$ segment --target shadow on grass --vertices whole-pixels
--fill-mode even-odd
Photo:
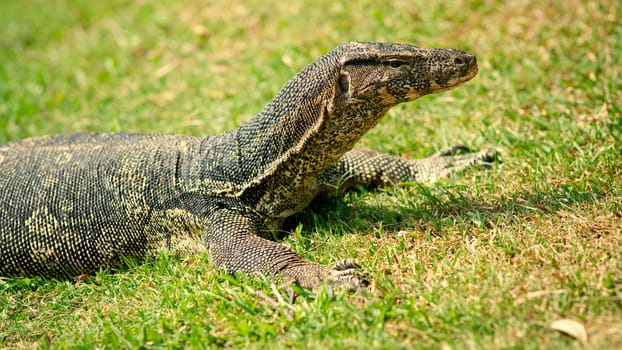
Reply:
[[[554,213],[575,204],[595,202],[604,199],[608,196],[608,192],[604,190],[585,191],[574,185],[564,185],[544,191],[522,191],[494,198],[474,196],[458,187],[448,188],[436,188],[416,184],[417,191],[403,194],[392,190],[388,191],[389,195],[407,196],[406,205],[399,205],[394,202],[390,205],[366,203],[362,198],[367,195],[374,196],[383,190],[348,194],[345,198],[329,201],[315,202],[303,212],[286,220],[283,232],[291,232],[299,224],[303,225],[302,236],[311,236],[318,230],[326,230],[338,235],[349,233],[374,231],[381,226],[384,231],[395,232],[403,230],[420,230],[441,236],[444,224],[464,222],[474,222],[489,228],[496,223],[502,222],[507,223],[520,221],[535,215],[545,215]]]

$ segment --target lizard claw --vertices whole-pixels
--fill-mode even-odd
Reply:
[[[329,268],[326,278],[327,284],[338,289],[343,289],[351,291],[359,290],[363,287],[370,285],[364,273],[362,273],[360,265],[352,261],[344,260],[336,263],[333,267]]]
[[[341,271],[346,271],[352,269],[361,269],[361,266],[356,263],[356,262],[349,260],[344,260],[337,262],[333,267],[334,270]]]
[[[469,153],[473,151],[468,147],[464,145],[460,144],[455,144],[451,146],[440,150],[432,155],[431,157],[441,157],[454,156],[460,154]]]
[[[316,291],[324,285],[326,285],[328,291],[339,290],[358,291],[369,284],[363,273],[361,273],[359,265],[351,261],[344,260],[339,262],[332,266],[328,266],[314,263],[306,263],[290,267],[282,272],[283,282],[287,284],[292,283],[296,284],[302,287],[311,289]]]
[[[417,181],[433,183],[439,179],[449,177],[451,174],[461,172],[472,167],[481,167],[485,169],[491,169],[494,162],[500,162],[499,152],[488,149],[477,152],[471,152],[469,148],[463,145],[457,144],[442,150],[429,157],[411,161],[414,167],[414,172],[417,174],[416,179]]]
[[[500,160],[499,152],[491,149],[487,149],[474,153],[473,150],[466,146],[461,144],[455,144],[451,146],[443,149],[442,149],[431,156],[430,158],[437,157],[447,157],[466,158],[470,158],[477,159],[484,163],[492,163]],[[465,157],[456,157],[461,155],[465,155]]]

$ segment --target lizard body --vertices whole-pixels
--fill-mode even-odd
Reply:
[[[352,42],[343,44],[311,63],[289,81],[263,110],[248,122],[219,136],[199,137],[155,134],[89,133],[39,137],[0,145],[0,276],[37,275],[67,277],[121,264],[124,257],[142,258],[160,249],[183,252],[209,251],[213,263],[226,271],[280,275],[284,281],[315,289],[324,282],[352,289],[360,285],[355,263],[343,263],[327,266],[307,261],[285,246],[270,240],[270,230],[278,228],[284,219],[303,210],[317,195],[332,196],[357,185],[380,186],[402,181],[430,181],[473,165],[490,163],[495,156],[489,150],[458,156],[452,152],[418,160],[410,160],[370,151],[351,151],[354,145],[392,106],[458,86],[476,76],[477,64],[474,56],[455,49],[424,49],[402,44]]]

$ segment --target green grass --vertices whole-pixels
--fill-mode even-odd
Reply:
[[[489,172],[471,171],[433,186],[416,185],[350,195],[331,206],[309,210],[300,217],[301,226],[284,241],[308,259],[328,263],[345,258],[356,259],[369,272],[372,283],[361,295],[302,292],[294,305],[287,304],[287,292],[264,281],[227,277],[210,267],[208,255],[181,261],[165,255],[116,273],[101,273],[82,282],[29,279],[0,279],[0,347],[155,348],[215,347],[242,348],[575,348],[614,349],[622,347],[622,142],[622,3],[615,1],[397,1],[389,4],[372,1],[340,3],[332,1],[295,2],[107,1],[97,5],[90,1],[0,1],[0,142],[47,134],[91,130],[161,132],[207,135],[233,128],[259,111],[287,79],[307,63],[345,40],[371,40],[412,43],[426,47],[457,47],[477,54],[481,73],[464,87],[394,108],[358,146],[420,158],[454,142],[500,149],[504,161]],[[550,329],[550,322],[566,317],[585,325],[589,339],[585,344]]]

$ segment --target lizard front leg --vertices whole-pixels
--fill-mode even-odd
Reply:
[[[330,286],[350,290],[355,290],[361,287],[361,281],[358,276],[358,265],[348,262],[340,262],[333,266],[323,265],[306,261],[288,247],[273,241],[257,236],[259,226],[241,213],[234,210],[220,209],[211,215],[206,229],[205,240],[209,248],[211,258],[215,265],[229,273],[241,271],[251,275],[263,275],[273,277],[281,277],[285,284],[294,283],[306,288],[317,289],[325,282]]]
[[[361,186],[367,188],[380,187],[402,182],[425,182],[432,183],[440,179],[474,166],[489,167],[497,158],[497,153],[491,150],[462,154],[469,151],[465,146],[457,145],[446,149],[426,158],[412,160],[373,151],[352,150],[341,157],[338,162],[321,175],[319,179],[320,187],[319,195],[323,197],[330,197],[342,195],[346,191],[356,186]]]

